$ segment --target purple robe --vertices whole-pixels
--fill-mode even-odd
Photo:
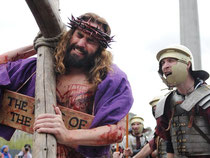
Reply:
[[[119,69],[116,65],[112,66],[113,71],[110,71],[107,76],[98,86],[95,96],[95,108],[94,113],[95,117],[92,123],[90,128],[111,124],[115,124],[125,117],[129,111],[133,103],[133,99],[130,85],[127,79],[126,74]],[[22,59],[15,62],[8,62],[10,63],[0,65],[0,98],[2,98],[3,90],[8,89],[14,91],[16,91],[24,82],[36,69],[36,58],[29,58],[27,59]],[[98,157],[104,155],[108,155],[110,149],[110,145],[105,146],[79,146],[78,149],[79,152],[88,157]],[[35,75],[20,89],[19,93],[34,97],[35,95]],[[16,129],[6,126],[0,124],[0,136],[7,140],[11,140],[10,139]],[[1,107],[1,100],[0,105]]]

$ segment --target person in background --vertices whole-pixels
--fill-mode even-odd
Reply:
[[[120,144],[124,150],[123,149],[123,154],[126,158],[126,156],[131,157],[138,153],[148,142],[147,134],[146,133],[144,129],[144,120],[143,118],[138,116],[135,116],[130,119],[131,129],[131,130],[128,136],[128,148],[126,148],[126,135],[123,140]]]
[[[11,154],[9,152],[9,146],[7,145],[3,145],[1,149],[1,154],[2,158],[12,158]]]
[[[117,151],[113,153],[112,158],[123,158],[124,156],[122,155],[124,154],[119,151]]]
[[[31,145],[29,144],[25,144],[22,150],[18,153],[17,157],[20,158],[32,158],[31,151]]]
[[[149,156],[154,158],[157,157],[158,153],[156,148],[154,151],[151,147],[150,149],[150,145],[148,142],[142,149],[141,151],[136,154],[133,158],[145,158]],[[150,106],[151,104],[152,109],[152,113],[155,118],[155,114],[156,106],[158,102],[162,96],[157,96],[153,98],[149,103]],[[155,141],[154,137],[151,141],[150,139],[150,142],[155,142]]]

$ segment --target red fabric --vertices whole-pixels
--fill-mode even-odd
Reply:
[[[140,138],[139,136],[136,136],[136,149],[140,149],[141,145]]]
[[[86,158],[83,156],[78,152],[74,149],[70,147],[65,146],[60,144],[57,144],[57,158]]]
[[[154,151],[157,149],[156,142],[155,144],[155,139],[153,137],[153,139],[149,141],[149,145],[151,150]]]

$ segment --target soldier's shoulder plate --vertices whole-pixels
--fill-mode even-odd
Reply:
[[[164,111],[165,104],[167,99],[170,95],[171,94],[174,92],[172,91],[167,94],[157,103],[155,113],[155,118],[157,118],[163,115]]]
[[[202,107],[204,109],[208,108],[209,106],[210,108],[210,85],[203,85],[206,87],[206,91],[208,91],[208,94],[203,98],[199,101],[198,105]]]
[[[186,98],[182,104],[179,106],[182,108],[186,110],[186,111],[190,111],[196,104],[203,108],[204,109],[208,108],[209,106],[210,108],[210,86],[203,84],[202,86],[195,90],[188,96]]]

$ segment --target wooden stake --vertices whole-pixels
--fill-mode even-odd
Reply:
[[[54,50],[46,46],[40,46],[37,51],[37,58],[36,81],[36,87],[35,92],[36,90],[35,101],[35,119],[39,114],[46,113],[54,113],[54,109],[52,105],[57,105],[56,100],[56,85],[54,69],[54,62],[53,64],[54,59],[52,55]],[[26,0],[27,3],[33,14],[42,34],[45,38],[49,38],[58,36],[62,32],[63,28],[63,24],[60,17],[59,12],[59,5],[58,7],[59,1],[57,0]],[[40,134],[34,131],[33,154],[33,158],[56,158],[57,148],[57,144],[56,140],[54,136],[49,134]]]
[[[128,119],[129,121],[129,114],[127,114],[126,117],[126,148],[128,148],[128,129],[129,131],[128,127],[129,129],[128,121],[129,123]],[[125,157],[128,158],[128,156]]]
[[[119,150],[119,143],[116,143],[116,152],[120,151]]]

